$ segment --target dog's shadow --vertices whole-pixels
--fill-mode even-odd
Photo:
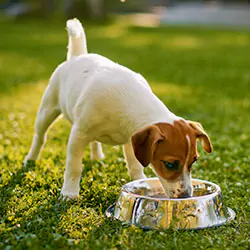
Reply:
[[[41,193],[41,198],[34,197],[35,201],[31,201],[31,204],[25,208],[20,208],[20,212],[16,212],[16,216],[15,221],[9,221],[8,216],[13,209],[11,206],[12,199],[16,194],[15,189],[19,186],[25,185],[25,177],[28,172],[36,171],[37,166],[34,161],[30,161],[24,165],[14,174],[11,177],[5,185],[0,188],[1,195],[0,210],[1,216],[7,227],[9,227],[8,233],[14,233],[20,236],[24,232],[25,234],[40,235],[41,231],[46,233],[47,237],[58,238],[58,237],[62,240],[66,240],[74,238],[77,230],[77,232],[79,239],[87,238],[91,242],[93,238],[93,234],[103,235],[103,232],[107,232],[111,231],[115,233],[122,228],[122,223],[119,221],[113,221],[104,215],[107,207],[113,202],[116,197],[112,193],[103,201],[98,200],[95,196],[96,202],[92,201],[95,197],[88,193],[86,197],[84,196],[77,199],[69,200],[63,198],[59,191],[44,197],[44,193]],[[92,163],[88,161],[88,164],[84,161],[86,165],[85,172],[91,170]],[[79,216],[77,221],[71,218],[73,213]],[[96,194],[100,196],[106,190],[102,190]],[[35,193],[41,192],[39,186]],[[95,164],[101,164],[96,162],[95,162]],[[19,206],[17,203],[15,206]],[[91,189],[91,184],[89,188]]]
[[[0,201],[0,212],[1,218],[9,229],[8,233],[15,233],[19,236],[20,230],[28,234],[30,233],[39,235],[41,230],[47,232],[48,236],[57,235],[66,237],[66,239],[71,237],[70,232],[68,232],[68,227],[72,227],[75,231],[77,226],[71,220],[71,213],[79,214],[83,213],[82,218],[88,221],[85,226],[88,226],[91,221],[87,217],[95,218],[98,213],[98,208],[92,206],[87,202],[83,202],[84,199],[80,197],[77,199],[64,199],[61,195],[59,190],[52,194],[48,194],[44,199],[44,194],[41,194],[41,198],[35,197],[36,201],[31,201],[30,205],[26,204],[24,208],[20,208],[19,212],[13,211],[17,210],[11,206],[12,200],[16,194],[15,190],[19,186],[25,185],[25,177],[28,172],[35,171],[37,166],[34,161],[30,161],[26,164],[23,164],[8,180],[0,189],[1,198]],[[12,211],[16,214],[15,218],[9,219],[12,216],[9,216]],[[19,204],[15,204],[15,206],[19,209]],[[35,192],[40,192],[39,187]],[[18,203],[18,198],[14,201]],[[97,232],[99,228],[97,227]]]
[[[25,164],[22,164],[22,167],[14,174],[11,177],[6,184],[1,187],[0,190],[1,197],[0,208],[1,213],[3,214],[9,211],[9,206],[8,202],[11,198],[11,197],[15,195],[14,192],[13,192],[17,185],[21,185],[25,176],[26,173],[35,169],[36,163],[35,165],[35,161],[29,161]]]
[[[26,233],[39,234],[40,230],[46,227],[47,233],[54,233],[60,222],[61,218],[67,211],[77,200],[68,200],[63,198],[59,192],[51,195],[48,195],[45,200],[41,195],[41,199],[36,202],[32,202],[25,210],[30,210],[27,212],[22,209],[17,214],[18,217],[14,219],[19,222],[18,223],[20,228],[13,226],[14,220],[10,220],[9,217],[10,212],[13,210],[10,203],[14,195],[16,195],[15,190],[18,186],[22,186],[24,183],[25,176],[27,172],[34,171],[36,167],[35,161],[30,161],[26,164],[23,164],[21,168],[14,174],[11,177],[6,184],[3,185],[0,189],[1,198],[0,203],[0,214],[1,218],[9,228],[9,233],[14,231],[18,234],[18,230],[22,230]],[[14,205],[18,207],[18,204]]]

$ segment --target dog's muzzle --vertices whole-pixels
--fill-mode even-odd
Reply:
[[[193,190],[191,182],[185,183],[183,181],[179,181],[173,182],[165,180],[161,178],[159,178],[162,185],[165,191],[166,195],[170,198],[185,198],[192,197],[193,193]]]

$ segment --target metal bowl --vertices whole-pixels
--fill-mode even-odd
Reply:
[[[222,195],[220,187],[214,183],[197,179],[192,179],[193,190],[193,196],[189,198],[178,198],[172,199],[166,198],[162,187],[158,178],[150,178],[127,183],[123,186],[119,197],[117,203],[109,207],[105,214],[109,217],[112,217],[124,222],[131,224],[147,229],[154,229],[158,228],[163,229],[173,228],[180,229],[198,229],[221,225],[235,218],[235,212],[231,209],[225,206],[222,199]]]

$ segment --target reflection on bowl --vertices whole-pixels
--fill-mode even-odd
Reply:
[[[193,197],[187,198],[180,198],[170,199],[166,197],[163,189],[158,178],[149,178],[151,179],[146,179],[130,182],[123,186],[120,195],[116,204],[112,206],[105,212],[108,217],[113,217],[121,221],[148,229],[149,228],[159,228],[166,229],[170,227],[180,229],[196,229],[222,225],[230,220],[234,219],[235,215],[234,211],[226,207],[222,199],[221,190],[219,186],[211,182],[196,179],[192,179],[193,190]]]

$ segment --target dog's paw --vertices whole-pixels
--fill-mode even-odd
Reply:
[[[29,153],[25,156],[24,163],[25,164],[31,162],[35,162],[37,158],[35,157],[30,153]]]
[[[80,196],[78,195],[80,194],[71,192],[63,191],[62,190],[61,195],[62,199],[66,201],[69,200],[73,200],[78,198]]]
[[[36,161],[35,160],[31,160],[25,159],[23,163],[23,167],[27,168],[32,167],[34,167],[36,163]]]
[[[106,157],[105,156],[103,152],[99,152],[97,153],[91,153],[90,158],[92,161],[97,160],[102,160]]]
[[[134,180],[145,179],[147,179],[147,176],[143,174],[138,174],[140,175],[134,175],[131,177],[133,181]]]
[[[62,187],[61,194],[64,200],[74,199],[78,198],[79,194],[79,188],[74,187],[67,185],[65,185]]]

